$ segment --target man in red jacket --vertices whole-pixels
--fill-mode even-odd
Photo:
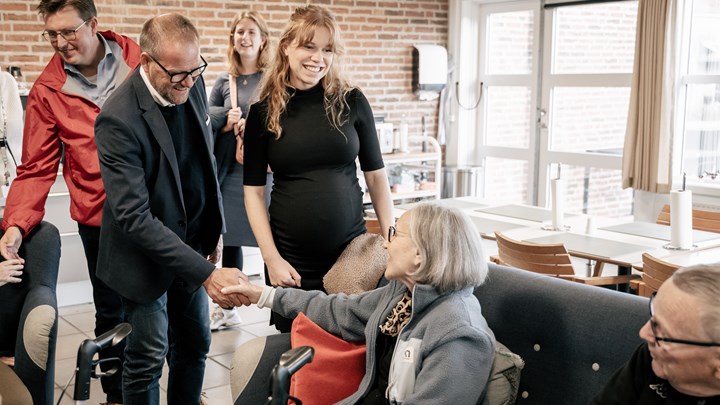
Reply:
[[[35,82],[28,97],[27,104],[21,165],[17,169],[17,176],[9,191],[1,227],[4,231],[0,243],[0,254],[6,259],[20,259],[22,239],[28,236],[44,217],[46,200],[51,186],[55,182],[62,156],[64,151],[63,174],[71,197],[70,215],[77,222],[87,261],[96,311],[95,335],[99,335],[123,321],[124,316],[120,296],[95,277],[102,211],[105,196],[94,137],[94,125],[96,117],[107,98],[139,64],[140,54],[138,45],[130,39],[110,31],[98,31],[97,11],[92,0],[41,0],[37,10],[44,20],[43,36],[53,47],[55,55]],[[102,380],[108,403],[122,403],[120,372],[113,377]],[[101,358],[122,357],[122,348],[119,344],[109,352],[100,353]]]

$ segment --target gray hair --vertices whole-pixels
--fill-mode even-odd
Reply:
[[[422,261],[421,267],[409,275],[417,282],[434,286],[441,293],[456,291],[470,286],[475,287],[481,285],[485,280],[488,270],[480,236],[470,218],[460,210],[433,203],[423,203],[408,211],[409,219],[410,237],[418,248]]]
[[[671,278],[672,282],[681,290],[697,298],[702,304],[699,310],[703,328],[713,341],[720,341],[720,263],[713,264],[703,264],[690,266],[678,269]]]
[[[154,57],[158,58],[158,51],[163,47],[163,41],[179,41],[199,43],[199,35],[197,30],[190,20],[178,13],[161,14],[148,20],[144,24],[139,39],[139,44],[142,52],[146,52]]]

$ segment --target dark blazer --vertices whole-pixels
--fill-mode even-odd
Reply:
[[[182,194],[180,175],[171,136],[159,107],[153,99],[139,72],[140,66],[107,100],[95,123],[95,139],[99,156],[101,173],[107,196],[103,212],[97,272],[99,278],[126,298],[139,303],[148,303],[158,298],[167,291],[176,278],[181,279],[188,291],[193,291],[202,285],[215,266],[186,244],[187,219]],[[191,90],[187,104],[200,124],[207,148],[196,152],[204,164],[212,165],[212,174],[216,173],[211,129],[204,80],[200,77]],[[208,214],[203,219],[202,252],[207,255],[213,251],[224,228],[220,191],[215,175],[209,181],[215,184],[215,193],[206,200]]]

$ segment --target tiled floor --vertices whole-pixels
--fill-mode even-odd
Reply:
[[[211,405],[221,405],[232,404],[229,375],[234,350],[241,344],[255,337],[277,333],[274,327],[268,325],[270,311],[252,306],[239,308],[243,323],[237,327],[218,331],[212,333],[212,341],[206,367],[203,390],[206,394],[207,403]],[[58,400],[63,387],[67,384],[75,369],[77,350],[83,340],[94,337],[94,308],[92,303],[62,307],[59,310],[58,339],[56,351],[55,390],[55,404]],[[99,380],[93,380],[91,384],[91,397],[87,404],[96,404],[106,401]],[[160,382],[161,390],[160,404],[166,404],[165,391],[167,384],[167,365]],[[60,404],[73,404],[72,396],[74,386],[70,384]],[[261,277],[252,277],[253,282],[262,283]]]

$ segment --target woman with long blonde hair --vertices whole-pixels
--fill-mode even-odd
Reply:
[[[218,168],[218,178],[222,192],[227,232],[223,235],[224,241],[222,263],[224,267],[243,268],[242,246],[258,246],[251,230],[244,202],[242,161],[236,161],[236,150],[242,149],[243,133],[246,119],[251,103],[257,100],[257,93],[262,76],[268,64],[269,30],[266,22],[258,12],[251,10],[238,13],[231,24],[227,51],[228,71],[220,74],[214,85],[209,98],[210,112],[216,137],[215,152]],[[239,325],[241,320],[236,310],[224,310],[216,304],[210,306],[211,330]],[[272,174],[267,174],[267,184],[272,185]],[[269,192],[266,203],[269,204]]]
[[[388,183],[375,129],[374,119],[369,103],[361,91],[350,84],[341,71],[341,58],[344,52],[337,23],[333,14],[321,6],[310,5],[296,9],[280,38],[272,65],[265,74],[259,95],[259,102],[251,107],[245,130],[245,202],[253,232],[258,242],[266,267],[266,282],[273,286],[294,287],[310,290],[323,290],[322,279],[346,246],[355,237],[366,232],[363,215],[363,192],[359,185],[355,160],[359,160],[375,211],[385,232],[392,224],[392,205]],[[269,215],[264,209],[266,179],[264,174],[268,163],[273,170],[274,178]],[[272,321],[280,331],[288,331],[291,321],[273,313]]]

